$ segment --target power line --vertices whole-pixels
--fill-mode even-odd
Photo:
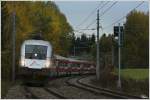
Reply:
[[[117,23],[126,17],[128,15],[124,15],[124,16],[117,20],[111,24],[103,28],[105,29],[115,24],[116,23]],[[134,8],[127,13],[131,12],[140,6],[145,2],[143,1]]]
[[[85,27],[88,28],[96,22],[96,20],[93,20],[90,24]],[[103,6],[100,8],[98,9],[102,9],[111,1],[107,1],[104,5],[103,3]]]
[[[108,1],[100,8],[98,9],[103,9],[110,1]]]
[[[96,19],[93,19],[95,20],[91,20],[93,21],[88,25],[85,27],[88,28],[96,22]]]
[[[102,16],[114,6],[117,2],[118,1],[115,2],[103,12],[100,16],[101,17]],[[89,27],[89,26],[93,25],[96,21],[97,20],[93,20],[85,29],[80,29],[82,30],[96,30],[94,29],[88,29]],[[105,3],[104,6],[100,7],[102,8],[109,3],[109,1]]]
[[[73,31],[84,34],[86,33],[76,30]]]
[[[97,30],[94,28],[85,28],[83,29],[77,29],[80,30]]]
[[[112,8],[118,1],[115,2],[108,8],[99,16],[101,17],[102,16]]]
[[[88,20],[91,16],[91,14],[92,16],[94,12],[95,14],[95,10],[96,10],[102,5],[103,1],[101,1],[101,3],[88,15],[78,26],[78,27],[85,23],[87,19]]]

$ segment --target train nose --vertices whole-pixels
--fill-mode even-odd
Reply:
[[[31,59],[33,60],[26,59],[25,62],[25,66],[29,68],[36,69],[42,69],[45,65],[45,60],[39,60],[41,61],[37,60],[35,60]]]

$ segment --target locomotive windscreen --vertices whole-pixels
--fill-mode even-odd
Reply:
[[[45,60],[47,55],[47,46],[39,45],[25,45],[25,58],[28,59],[38,59]]]

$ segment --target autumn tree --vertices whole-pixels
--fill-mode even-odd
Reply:
[[[2,14],[2,50],[5,51],[7,51],[6,50],[10,52],[10,54],[8,54],[2,55],[2,58],[6,60],[3,60],[2,59],[3,68],[10,70],[12,69],[8,69],[11,67],[11,59],[9,59],[7,61],[7,56],[9,56],[11,58],[12,52],[12,35],[13,29],[12,31],[13,20],[13,16],[12,15],[14,11],[16,14],[15,18],[16,18],[16,65],[17,67],[19,63],[20,53],[20,51],[21,45],[24,40],[31,39],[32,34],[36,34],[40,32],[41,32],[45,40],[49,41],[52,44],[54,53],[57,54],[65,56],[69,55],[68,54],[71,43],[72,32],[72,28],[68,22],[64,14],[62,13],[54,2],[50,1],[44,2],[46,1],[2,1],[1,6],[2,4],[2,10],[1,8]],[[7,74],[3,69],[3,73]],[[4,64],[10,64],[5,66]]]
[[[139,11],[134,10],[133,12],[132,10],[132,12],[128,14],[126,23],[125,24],[125,33],[124,37],[125,41],[123,42],[125,42],[124,47],[124,53],[123,51],[124,55],[124,59],[123,59],[125,64],[129,66],[135,67],[138,66],[144,66],[144,67],[148,66],[149,58],[149,27],[149,17],[148,13],[146,13]]]

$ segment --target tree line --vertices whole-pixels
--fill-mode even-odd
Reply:
[[[81,56],[83,54],[89,54],[91,51],[92,47],[95,43],[96,42],[95,39],[96,39],[94,34],[92,34],[92,35],[88,37],[86,34],[82,34],[81,37],[77,37],[73,36],[71,44],[70,53],[69,51],[70,55],[75,56]]]
[[[72,34],[72,28],[68,22],[65,16],[59,9],[55,3],[51,1],[44,2],[40,1],[35,2],[33,1],[2,1],[1,3],[2,27],[1,26],[2,31],[1,32],[2,46],[1,51],[2,49],[2,77],[4,77],[8,74],[11,73],[12,49],[12,42],[13,22],[13,12],[15,12],[16,16],[16,43],[16,66],[19,64],[20,52],[21,45],[24,40],[31,39],[32,35],[41,32],[44,39],[48,41],[52,44],[53,48],[53,52],[56,54],[61,54],[59,55],[67,56],[70,48],[73,32]]]
[[[133,11],[127,15],[126,22],[124,26],[125,27],[124,32],[124,39],[123,56],[123,61],[126,67],[127,66],[137,66],[148,67],[149,61],[149,12],[146,13],[144,12],[133,10],[135,11]]]

